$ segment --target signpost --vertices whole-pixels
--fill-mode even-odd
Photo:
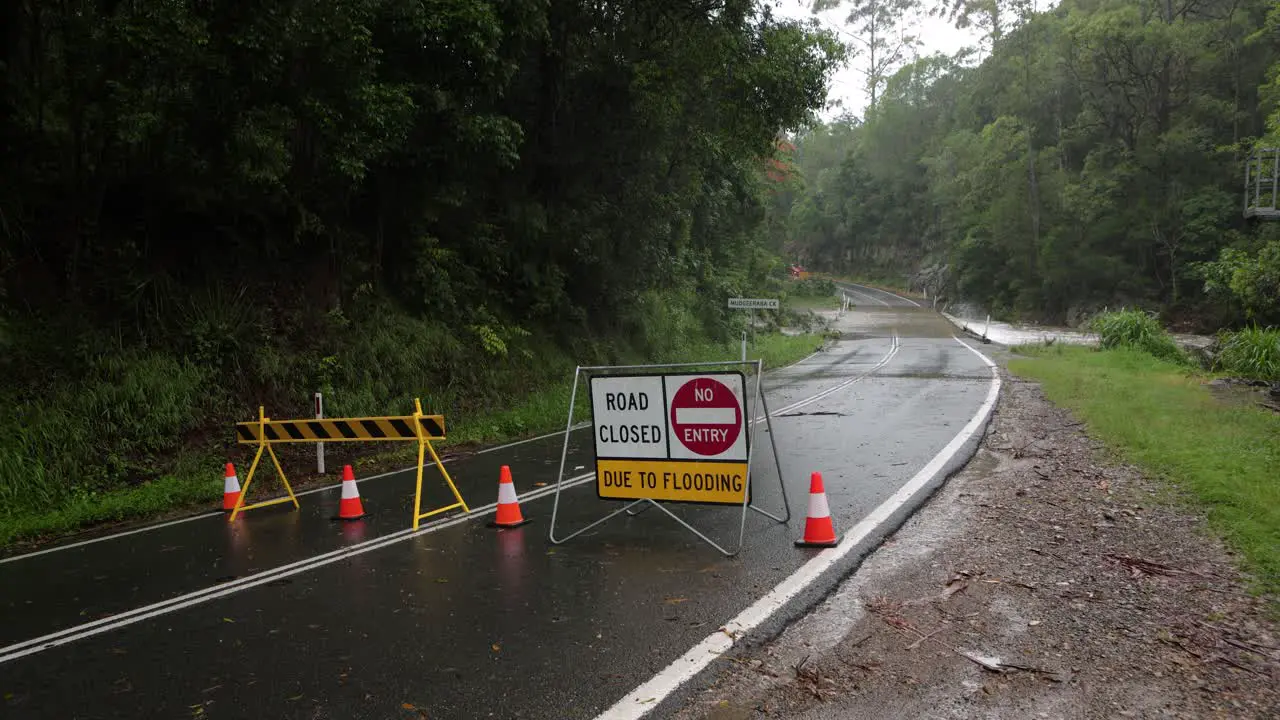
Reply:
[[[767,299],[735,298],[728,299],[728,307],[731,309],[768,309],[777,310],[780,306],[780,302],[777,298]]]
[[[780,306],[779,300],[775,298],[728,298],[728,309],[744,309],[751,310],[751,321],[754,322],[754,311],[757,309],[768,309],[777,310]],[[742,335],[742,340],[741,361],[745,363],[747,359],[746,349],[747,345],[747,333],[744,328]]]
[[[748,507],[782,524],[790,520],[790,509],[781,483],[782,474],[776,446],[772,447],[784,515],[775,515],[752,504],[751,466],[754,430],[762,419],[769,427],[770,446],[774,445],[770,418],[760,384],[762,362],[723,362],[654,366],[579,367],[575,375],[567,427],[572,427],[579,378],[586,374],[592,417],[596,467],[595,488],[599,499],[629,501],[625,506],[558,540],[555,526],[568,446],[566,435],[551,522],[550,541],[559,545],[623,512],[635,516],[639,504],[658,508],[725,555],[734,556],[742,549]],[[729,551],[660,504],[661,502],[740,506],[743,512],[737,548]],[[747,403],[747,378],[740,368],[755,368],[755,403]],[[756,413],[763,409],[764,415],[751,422],[752,404]],[[712,371],[692,372],[692,368],[716,368]],[[685,371],[663,373],[657,369]]]
[[[316,446],[317,456],[317,473],[321,475],[325,474],[325,465],[324,442],[317,442]],[[314,396],[315,410],[315,416],[317,420],[323,419],[323,398],[321,392],[315,392]]]

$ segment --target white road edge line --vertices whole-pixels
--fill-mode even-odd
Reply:
[[[891,291],[884,290],[867,286],[863,286],[852,283],[849,283],[855,286],[889,295],[896,298],[910,303],[916,307],[923,307],[919,303],[912,299],[898,294]]]
[[[208,587],[121,613],[0,648],[0,664],[161,615],[169,613],[336,562],[486,515],[497,507],[495,502],[481,507],[473,508],[471,513],[430,523],[416,531],[406,529],[273,568],[229,582]],[[788,406],[783,411],[809,404],[870,375],[891,360],[900,347],[895,332],[889,353],[868,372]],[[592,472],[564,480],[561,489],[576,487],[594,478],[596,473]],[[550,485],[521,496],[521,501],[538,499],[555,491],[556,485]],[[761,422],[763,415],[752,422]],[[561,431],[544,437],[559,435]]]
[[[59,545],[23,554],[0,558],[0,565],[51,553],[62,551],[185,523],[225,515],[221,510],[177,519],[63,545]],[[565,431],[561,430],[538,436],[483,449],[468,455],[443,458],[444,463],[497,451],[565,434]],[[358,480],[363,483],[416,469],[412,466],[373,475]],[[341,482],[294,493],[299,497],[340,488]],[[580,430],[590,423],[581,423],[572,427],[570,432]]]
[[[481,507],[473,508],[471,513],[441,520],[421,527],[416,531],[407,529],[342,548],[323,554],[267,570],[229,582],[208,587],[149,605],[122,612],[96,621],[75,626],[0,648],[0,664],[32,654],[135,623],[139,621],[185,608],[345,559],[487,515],[496,508],[496,502]],[[553,485],[520,496],[521,501],[534,500],[554,492]],[[574,487],[589,481],[596,475],[592,472],[565,480],[565,487]]]
[[[853,287],[863,287],[861,286],[855,286],[848,288],[848,292],[867,298],[883,306],[890,307],[890,305],[882,299],[875,296],[867,292],[853,289]]]
[[[985,401],[961,431],[901,488],[852,528],[837,547],[823,550],[721,628],[700,642],[670,665],[598,716],[595,720],[628,720],[642,717],[686,682],[694,677],[718,657],[732,648],[735,640],[756,628],[848,554],[933,479],[973,436],[980,432],[998,399],[1001,382],[994,362],[953,334],[953,339],[979,357],[992,370],[992,381]]]

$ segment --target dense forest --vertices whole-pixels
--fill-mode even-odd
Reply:
[[[664,357],[682,341],[730,336],[724,298],[782,278],[781,235],[770,236],[769,199],[792,180],[771,171],[780,136],[807,123],[825,101],[827,77],[844,48],[812,23],[779,20],[756,0],[581,2],[577,0],[68,0],[17,0],[0,5],[0,400],[0,514],[18,507],[48,507],[172,470],[172,451],[193,438],[230,439],[230,420],[249,418],[264,403],[280,418],[308,409],[312,391],[326,390],[329,415],[408,412],[416,395],[432,410],[454,414],[481,410],[572,373],[573,362]],[[200,468],[216,483],[217,464]]]
[[[1128,305],[1163,311],[1167,320],[1205,329],[1248,322],[1280,323],[1280,220],[1246,219],[1242,200],[1245,160],[1257,148],[1280,146],[1280,4],[1256,0],[1065,0],[1041,13],[1025,0],[959,0],[935,8],[915,0],[846,0],[856,63],[866,77],[869,106],[861,118],[843,117],[798,133],[792,159],[806,182],[803,190],[777,199],[794,249],[820,268],[899,281],[1010,316],[1073,323],[1105,306]],[[955,56],[911,57],[916,42],[907,25],[912,10],[934,11],[981,34],[982,46]]]

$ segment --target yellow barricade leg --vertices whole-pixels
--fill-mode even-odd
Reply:
[[[266,424],[269,419],[265,415],[265,409],[260,406],[259,432],[258,430],[259,446],[244,485],[235,507],[229,517],[228,521],[234,521],[239,514],[244,511],[288,502],[292,502],[296,510],[300,505],[290,485],[277,457],[266,436]],[[270,455],[272,462],[284,485],[287,496],[248,505],[244,504],[249,492],[252,481],[264,451]]]
[[[244,485],[237,499],[236,504],[228,518],[229,523],[234,521],[238,515],[244,508],[244,504],[254,477],[257,468],[264,450],[268,447],[265,443],[260,443],[253,461],[246,477]]]
[[[414,512],[413,529],[418,529],[420,520],[440,514],[459,507],[465,512],[470,513],[469,509],[430,442],[424,439],[419,444],[417,475],[417,489]],[[455,498],[455,503],[422,513],[420,504],[422,479],[424,467],[424,450],[429,451],[435,465],[439,470]]]
[[[300,509],[300,505],[295,494],[290,485],[277,457],[272,447],[268,444],[268,451],[272,459],[276,469],[288,494],[288,497],[292,502],[296,509]]]
[[[464,512],[470,512],[469,509],[442,462],[436,453],[430,441],[426,441],[426,447],[430,452],[433,459],[457,501],[457,505],[461,507]]]
[[[421,516],[421,504],[424,450],[425,441],[419,440],[417,458],[416,486],[414,512],[412,527],[415,531],[418,529]]]

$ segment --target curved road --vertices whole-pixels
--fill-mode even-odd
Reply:
[[[427,524],[419,534],[406,531],[413,488],[411,472],[360,479],[367,520],[334,524],[338,493],[332,487],[301,497],[302,508],[252,511],[232,525],[218,514],[24,556],[0,557],[0,674],[5,718],[83,717],[352,718],[475,717],[578,718],[661,715],[699,682],[709,660],[697,656],[726,626],[747,636],[779,627],[816,600],[910,512],[963,456],[968,439],[983,422],[996,386],[986,360],[954,338],[945,319],[891,293],[851,285],[867,301],[838,320],[843,339],[795,365],[766,374],[765,383],[793,517],[786,526],[749,514],[746,546],[737,558],[726,559],[657,511],[619,517],[561,546],[548,543],[551,497],[563,434],[450,460],[450,469],[469,502],[489,510]],[[574,431],[566,476],[578,478],[561,496],[557,531],[584,525],[617,507],[594,497],[588,430]],[[822,471],[837,531],[853,536],[835,550],[799,549],[811,471]],[[500,532],[487,527],[500,464],[510,464],[528,526]],[[723,543],[735,542],[740,516],[731,509],[676,505],[672,510]],[[757,504],[779,508],[778,481],[761,425],[754,468]],[[429,472],[431,501],[440,501],[439,484]]]

